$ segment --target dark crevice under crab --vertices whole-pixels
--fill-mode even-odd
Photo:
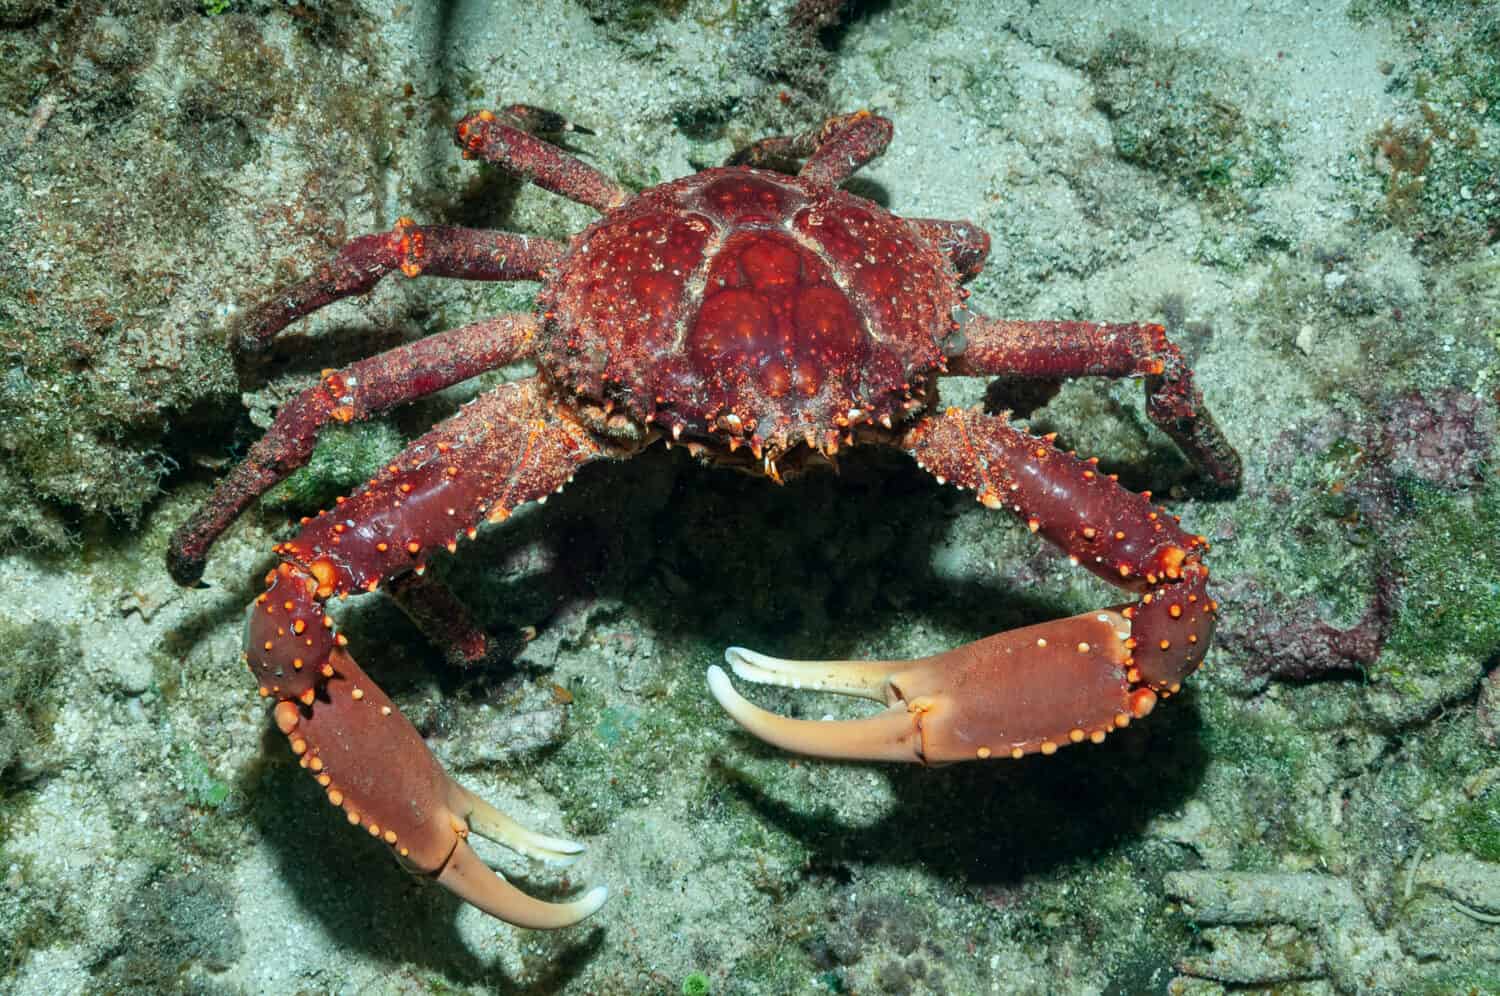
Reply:
[[[918,662],[790,662],[731,647],[725,659],[743,679],[866,696],[889,706],[868,720],[806,723],[773,715],[744,701],[718,666],[707,671],[712,694],[744,729],[786,749],[825,757],[930,763],[1022,756],[1104,736],[1144,715],[1200,664],[1215,627],[1202,538],[1181,530],[1175,517],[1084,460],[995,416],[940,406],[936,380],[947,373],[1054,381],[1081,376],[1144,377],[1148,412],[1216,487],[1238,486],[1239,460],[1206,412],[1185,361],[1158,324],[1001,321],[968,314],[961,284],[981,270],[990,238],[970,222],[899,218],[839,186],[889,144],[892,124],[865,111],[836,117],[803,135],[762,139],[720,167],[632,194],[539,136],[568,128],[556,114],[521,106],[466,116],[455,131],[461,149],[604,214],[568,244],[506,233],[410,223],[351,241],[308,281],[275,294],[247,317],[238,345],[262,350],[291,322],[343,297],[365,293],[390,272],[481,280],[536,280],[543,284],[535,314],[509,314],[431,336],[332,372],[281,410],[272,428],[172,539],[168,567],[181,584],[198,582],[210,544],[258,495],[306,461],[324,424],[361,418],[524,358],[536,361],[537,375],[491,389],[412,444],[375,478],[275,548],[281,561],[249,613],[246,660],[294,752],[350,823],[387,842],[402,861],[492,915],[519,925],[550,928],[582,920],[605,901],[602,886],[567,904],[529,898],[482,863],[465,839],[471,830],[541,860],[572,861],[582,846],[529,832],[449,778],[412,726],[355,661],[324,608],[328,599],[385,588],[453,657],[474,661],[492,655],[491,638],[423,567],[433,552],[558,490],[587,462],[634,455],[658,441],[777,480],[863,443],[901,447],[940,482],[971,490],[986,508],[1008,510],[1087,569],[1137,596],[1133,603],[1005,632]],[[763,167],[805,159],[794,177]]]

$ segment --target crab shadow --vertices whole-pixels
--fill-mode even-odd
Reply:
[[[504,562],[507,545],[552,544],[555,564],[573,564],[571,579],[558,584],[559,567],[547,572],[550,604],[603,597],[623,604],[641,626],[673,645],[664,654],[739,643],[789,657],[834,659],[859,655],[872,631],[915,626],[969,639],[1057,617],[1057,580],[1075,571],[1064,558],[998,515],[991,520],[995,530],[1016,529],[1023,551],[1015,563],[982,566],[986,553],[965,548],[970,534],[953,526],[961,516],[980,515],[971,495],[940,487],[897,450],[871,449],[850,453],[836,473],[810,473],[781,487],[740,474],[698,466],[680,453],[651,452],[629,463],[592,467],[515,535],[494,538],[495,547],[455,564],[451,577],[475,582],[485,562]],[[1085,745],[1044,757],[943,767],[886,766],[895,801],[884,820],[853,828],[828,815],[827,806],[778,799],[733,764],[709,760],[707,777],[721,780],[742,803],[817,851],[821,862],[919,863],[953,879],[983,886],[1000,886],[1137,839],[1151,818],[1174,811],[1193,795],[1207,765],[1191,684],[1185,694],[1161,705],[1147,721],[1113,735],[1101,746]],[[1186,482],[1171,475],[1179,465],[1164,459],[1151,466],[1121,468],[1162,492]],[[537,604],[535,579],[489,597],[488,611],[505,615],[509,604]],[[779,752],[736,730],[729,748],[740,757],[782,758]],[[795,714],[820,707],[804,697],[772,689],[773,709]],[[1127,600],[1112,588],[1097,605]],[[704,714],[721,716],[704,689]],[[698,670],[713,660],[679,661]]]
[[[934,567],[952,552],[955,520],[975,513],[972,496],[938,486],[905,455],[891,450],[853,451],[834,473],[812,472],[781,487],[656,449],[632,461],[588,466],[568,489],[432,566],[497,634],[546,622],[572,606],[586,625],[590,607],[609,601],[667,644],[666,655],[691,657],[701,646],[740,643],[791,656],[852,657],[872,626],[895,619],[975,637],[1057,616],[1055,597],[1028,593],[1028,578],[1054,578],[1071,568],[1029,536],[1019,563],[955,574]],[[1193,792],[1205,763],[1190,693],[1098,747],[1073,748],[1052,757],[941,768],[886,767],[896,802],[876,824],[851,828],[830,815],[826,806],[780,800],[732,765],[702,758],[688,762],[699,776],[718,780],[744,805],[815,851],[820,867],[865,863],[921,865],[957,882],[998,889],[1135,837],[1153,816],[1176,809]],[[297,903],[343,946],[515,992],[551,992],[583,969],[605,942],[605,929],[587,926],[546,936],[554,947],[547,978],[516,982],[476,955],[456,927],[460,901],[395,866],[385,847],[354,833],[332,814],[285,751],[281,738],[268,730],[261,759],[241,780],[255,822]],[[444,697],[527,677],[547,665],[525,660],[489,675],[459,674],[434,662],[437,654],[391,603],[361,598],[341,622],[356,647],[380,647],[379,680],[398,700],[434,683]],[[776,752],[737,732],[729,740],[732,756],[771,758]],[[576,886],[538,886],[521,879],[520,887],[549,899],[565,898]],[[703,709],[717,712],[705,689]],[[1164,491],[1176,481],[1151,481]],[[1012,528],[997,516],[994,529]]]
[[[938,769],[887,766],[886,772],[894,800],[884,817],[867,825],[849,826],[820,807],[805,808],[775,797],[737,767],[715,764],[714,773],[737,799],[764,820],[816,852],[819,867],[835,872],[853,864],[920,866],[955,883],[999,894],[1020,887],[1028,877],[1059,870],[1137,841],[1153,818],[1178,809],[1192,796],[1203,775],[1207,760],[1199,740],[1199,717],[1190,692],[1150,719],[1150,727],[1117,732],[1104,746],[1063,751],[1053,757],[1031,755],[1021,760],[955,765]],[[773,756],[762,743],[743,737],[743,750],[752,755]]]

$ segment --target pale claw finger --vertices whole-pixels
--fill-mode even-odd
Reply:
[[[808,721],[784,717],[757,707],[740,696],[723,670],[716,665],[708,668],[707,679],[711,692],[727,713],[749,733],[782,749],[823,758],[849,760],[920,761],[920,731],[914,717],[905,707],[895,706],[874,717],[842,721]]]
[[[826,691],[889,703],[888,686],[893,669],[890,663],[878,661],[812,661],[779,659],[740,647],[728,647],[725,652],[725,660],[739,677],[753,682],[786,686],[801,690]]]
[[[583,844],[560,838],[547,836],[528,829],[481,797],[450,780],[451,807],[465,818],[470,829],[488,839],[520,854],[560,867],[574,864],[586,849]]]
[[[578,899],[567,903],[548,903],[527,895],[485,865],[467,843],[460,838],[446,864],[436,877],[437,882],[465,901],[491,915],[516,926],[539,929],[554,929],[572,925],[590,916],[604,904],[608,895],[607,887],[597,886]]]

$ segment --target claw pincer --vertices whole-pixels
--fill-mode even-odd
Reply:
[[[1111,732],[1151,713],[1159,697],[1177,693],[1183,679],[1199,667],[1213,635],[1217,605],[1205,590],[1209,571],[1199,560],[1207,541],[1182,530],[1172,516],[1095,469],[1097,462],[1056,450],[1051,441],[1028,436],[1001,420],[954,409],[907,441],[920,464],[942,480],[973,491],[988,509],[1007,508],[1074,560],[1115,585],[1141,594],[1137,602],[997,634],[914,662],[829,662],[780,660],[735,647],[726,652],[726,660],[744,680],[849,694],[887,703],[885,714],[838,723],[790,720],[755,707],[738,694],[721,668],[709,668],[709,685],[722,706],[748,731],[784,749],[822,757],[935,763],[1052,752],[1067,743],[1100,742]]]
[[[428,749],[420,734],[348,653],[321,601],[329,593],[318,577],[297,564],[282,563],[268,577],[268,589],[250,608],[246,659],[263,696],[276,699],[273,716],[301,765],[322,787],[329,802],[342,810],[348,822],[387,844],[406,867],[437,882],[484,911],[517,925],[540,928],[565,926],[589,916],[603,904],[608,892],[599,886],[571,903],[550,904],[527,896],[484,864],[466,841],[471,830],[521,853],[555,864],[571,863],[583,850],[582,845],[530,832],[451,779]]]
[[[738,694],[721,668],[709,668],[709,688],[728,713],[750,733],[781,748],[814,756],[853,760],[912,761],[927,764],[1053,752],[1067,743],[1102,742],[1107,734],[1149,714],[1159,698],[1179,691],[1181,680],[1198,667],[1213,634],[1216,605],[1202,589],[1208,572],[1194,563],[1180,583],[1156,587],[1135,603],[1004,632],[914,661],[796,661],[776,659],[737,647],[726,650],[726,659],[737,675],[749,681],[846,694],[884,702],[889,709],[871,718],[834,722],[789,719],[756,707]]]

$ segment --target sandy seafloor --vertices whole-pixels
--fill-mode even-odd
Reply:
[[[1500,487],[1494,480],[1500,265],[1500,28],[1484,2],[863,2],[818,37],[796,35],[785,0],[181,3],[0,2],[5,127],[0,130],[0,506],[0,989],[15,993],[1417,993],[1500,993]],[[550,934],[506,927],[400,871],[379,846],[341,824],[275,734],[238,657],[242,614],[290,521],[347,487],[470,393],[462,389],[330,442],[300,490],[241,520],[214,549],[205,590],[179,591],[161,568],[167,537],[282,403],[324,367],[530,301],[534,286],[462,286],[396,279],[299,327],[264,365],[233,362],[224,337],[238,310],[327,256],[341,240],[410,216],[567,238],[593,212],[459,159],[448,128],[465,111],[517,101],[554,108],[594,130],[571,148],[635,189],[716,162],[752,138],[867,106],[895,121],[895,143],[851,185],[901,214],[973,219],[995,237],[990,267],[972,285],[975,310],[1017,317],[1165,320],[1247,469],[1238,496],[1211,496],[1143,415],[1138,384],[1072,383],[1029,421],[1158,495],[1210,541],[1224,632],[1190,689],[1107,742],[1022,761],[926,769],[799,762],[744,737],[708,697],[703,673],[731,642],[793,657],[917,657],[994,631],[1118,600],[1011,521],[928,479],[900,454],[862,453],[786,487],[694,465],[681,450],[588,469],[570,488],[435,564],[498,634],[536,627],[515,668],[457,675],[380,596],[339,609],[354,648],[465,782],[533,827],[588,843],[587,857],[564,875],[484,850],[530,890],[556,898],[605,882],[612,899],[586,924]],[[865,714],[861,703],[746,687],[758,703],[805,716]],[[983,383],[953,380],[948,401],[982,404]]]

